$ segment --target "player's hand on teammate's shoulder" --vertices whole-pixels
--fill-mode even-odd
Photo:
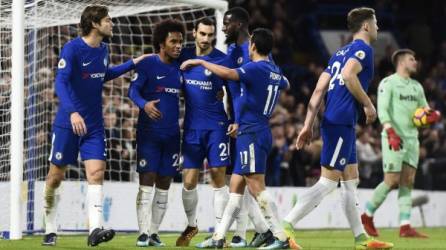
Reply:
[[[187,70],[188,68],[200,65],[202,62],[202,60],[200,59],[189,59],[185,61],[181,64],[180,69],[183,70]]]
[[[137,64],[144,59],[151,56],[152,56],[156,55],[152,53],[148,54],[144,54],[138,57],[133,59],[133,63],[136,65]]]
[[[312,135],[313,137],[312,128],[310,127],[304,126],[301,131],[300,131],[296,141],[296,147],[298,151],[311,143]]]
[[[366,116],[366,124],[370,124],[374,122],[375,121],[377,117],[377,113],[375,108],[373,104],[371,103],[368,105],[364,106],[364,112]]]
[[[79,136],[84,136],[87,132],[87,128],[85,124],[84,120],[81,115],[77,112],[73,112],[70,116],[70,120],[72,127],[74,133]]]
[[[162,113],[157,109],[156,105],[159,101],[160,103],[160,99],[155,100],[149,101],[145,104],[144,109],[144,110],[149,117],[150,118],[154,120],[158,120],[162,118]]]
[[[233,123],[228,126],[228,130],[226,134],[232,137],[232,138],[236,138],[237,136],[238,129],[239,125],[237,123]]]

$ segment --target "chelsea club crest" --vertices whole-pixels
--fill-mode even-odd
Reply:
[[[239,57],[237,60],[237,62],[240,66],[243,62],[243,57]]]

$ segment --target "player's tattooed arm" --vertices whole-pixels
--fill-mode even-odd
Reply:
[[[369,124],[373,122],[376,118],[377,114],[376,115],[376,110],[371,101],[362,87],[359,80],[358,75],[362,70],[361,64],[354,58],[347,59],[347,61],[341,73],[344,83],[350,93],[354,96],[356,100],[364,106],[364,110],[366,117],[366,123]]]

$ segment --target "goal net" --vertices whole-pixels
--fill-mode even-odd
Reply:
[[[135,56],[153,52],[151,42],[154,25],[162,19],[174,18],[184,22],[187,31],[186,46],[193,43],[192,31],[195,21],[203,16],[214,17],[222,14],[212,4],[221,4],[221,1],[195,0],[191,1],[151,0],[25,0],[25,44],[24,107],[25,105],[23,168],[21,227],[24,231],[32,232],[42,229],[35,226],[35,222],[42,219],[42,214],[34,214],[34,201],[42,199],[41,182],[45,179],[49,166],[48,160],[51,144],[51,126],[59,103],[54,91],[54,81],[59,53],[64,44],[79,35],[77,26],[81,13],[86,6],[93,4],[107,5],[114,23],[114,36],[108,40],[111,64],[119,64]],[[135,179],[134,172],[136,163],[135,138],[135,127],[138,111],[126,95],[131,77],[129,73],[105,84],[103,94],[103,104],[108,150],[106,181],[129,182]],[[1,0],[0,5],[0,189],[2,199],[0,206],[0,231],[8,231],[10,208],[9,199],[10,163],[11,99],[11,28],[11,0],[7,1]],[[85,173],[83,168],[72,167],[67,171],[66,180],[85,180]],[[219,45],[224,41],[220,37]]]

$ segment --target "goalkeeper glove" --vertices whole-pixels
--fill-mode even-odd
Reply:
[[[437,122],[441,119],[441,114],[440,112],[436,110],[428,109],[427,112],[427,123],[429,124],[433,124]]]
[[[398,151],[403,148],[403,142],[401,138],[392,127],[390,127],[386,129],[388,142],[389,146],[389,149],[394,151]]]

